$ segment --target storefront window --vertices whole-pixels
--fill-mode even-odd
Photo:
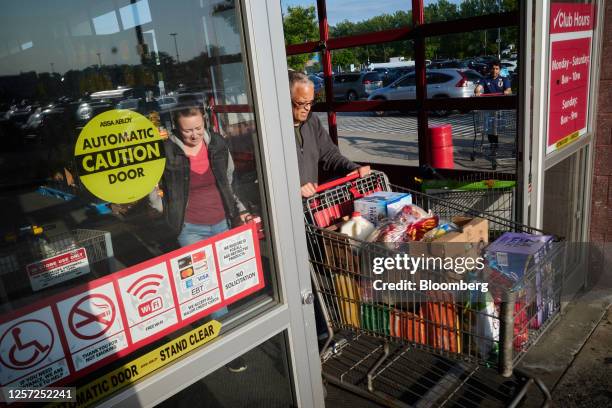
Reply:
[[[0,185],[2,242],[0,248],[0,303],[3,313],[0,324],[0,385],[45,387],[61,382],[89,392],[78,396],[88,402],[97,401],[218,336],[224,321],[236,316],[251,317],[253,307],[276,297],[271,243],[264,197],[265,181],[261,179],[256,120],[253,112],[240,12],[233,0],[169,2],[149,0],[77,1],[65,0],[49,3],[10,2],[0,18]],[[91,386],[109,380],[104,391],[92,395]]]

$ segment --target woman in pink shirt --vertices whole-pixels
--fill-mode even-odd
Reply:
[[[165,145],[166,159],[166,169],[162,180],[163,198],[163,210],[168,224],[177,235],[180,246],[186,246],[228,230],[234,224],[242,223],[248,215],[245,208],[235,195],[232,186],[234,165],[225,139],[217,133],[207,131],[205,118],[201,108],[192,105],[179,107],[174,113],[174,120],[177,127],[177,135],[171,135]]]

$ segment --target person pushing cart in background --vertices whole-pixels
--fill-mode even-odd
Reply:
[[[480,80],[474,91],[475,95],[479,96],[483,94],[488,94],[509,95],[512,93],[511,86],[511,82],[509,78],[501,76],[501,64],[497,59],[491,63],[490,75]],[[497,133],[493,130],[496,128],[495,123],[489,124],[487,120],[487,130],[489,130],[488,135],[487,133],[488,140],[491,146],[491,155],[495,157],[499,141]]]

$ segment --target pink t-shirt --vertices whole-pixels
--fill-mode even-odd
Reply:
[[[185,217],[185,222],[203,225],[212,225],[217,224],[226,218],[221,196],[216,184],[215,177],[210,167],[207,146],[202,142],[202,147],[198,153],[194,156],[188,156],[190,163],[190,177],[189,194]]]

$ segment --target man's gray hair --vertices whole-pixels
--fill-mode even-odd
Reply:
[[[314,87],[314,83],[309,79],[307,75],[300,72],[293,71],[289,71],[289,75],[290,91],[292,91],[294,87],[295,84],[302,84]]]

